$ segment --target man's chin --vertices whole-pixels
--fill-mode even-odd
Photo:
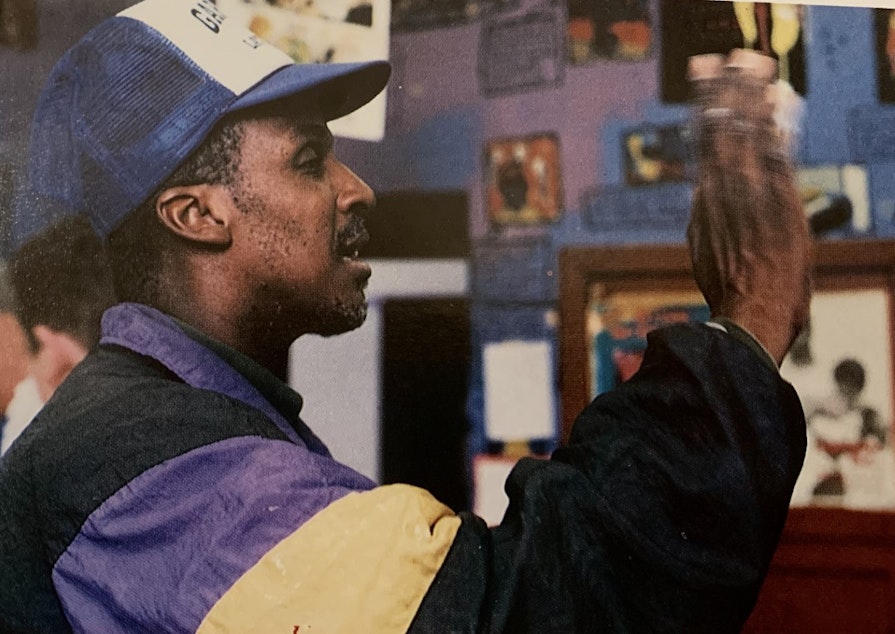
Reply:
[[[324,318],[319,321],[317,331],[320,336],[328,337],[342,334],[357,329],[363,324],[366,319],[367,313],[367,305],[365,301],[364,303],[356,307],[342,306],[336,307]]]

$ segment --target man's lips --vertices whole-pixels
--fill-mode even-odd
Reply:
[[[338,255],[345,259],[352,260],[357,260],[360,254],[360,250],[369,242],[369,236],[362,219],[355,217],[342,229],[337,234]]]

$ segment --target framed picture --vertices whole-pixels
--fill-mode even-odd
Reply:
[[[483,96],[494,97],[534,90],[553,88],[562,85],[565,76],[563,24],[563,14],[555,8],[545,8],[519,16],[488,19],[483,22],[479,42],[478,67],[479,86]]]
[[[648,185],[671,182],[680,182],[690,179],[695,171],[695,164],[691,156],[687,135],[687,130],[685,124],[672,124],[668,125],[643,125],[622,131],[621,141],[625,184],[631,186]]]
[[[817,243],[815,254],[815,292],[812,300],[810,325],[795,344],[780,370],[800,394],[808,425],[809,446],[804,467],[793,497],[793,506],[830,507],[866,510],[895,508],[895,450],[893,446],[893,421],[895,417],[895,374],[893,370],[893,294],[895,290],[895,241],[833,242]],[[575,416],[598,393],[609,389],[638,369],[646,331],[677,321],[704,320],[709,316],[692,279],[688,251],[683,245],[615,247],[571,247],[560,253],[562,415],[563,439],[567,439]]]
[[[37,45],[39,33],[39,12],[36,0],[0,0],[0,45],[20,50],[34,49]]]
[[[689,86],[686,78],[687,60],[690,56],[705,53],[726,53],[735,48],[755,49],[778,59],[780,78],[789,82],[799,94],[805,94],[806,86],[804,38],[804,25],[806,6],[760,2],[720,2],[701,0],[660,0],[661,62],[660,67],[662,100],[669,103],[681,103],[689,98]]]
[[[885,103],[895,102],[895,9],[889,8],[874,10],[875,45],[879,99]]]
[[[872,228],[872,215],[870,201],[869,177],[866,165],[856,164],[840,164],[838,165],[802,165],[797,168],[796,177],[810,227],[814,236],[867,234]]]
[[[568,56],[571,63],[580,64],[609,59],[622,60],[641,60],[647,58],[651,52],[653,39],[648,0],[568,0],[568,23],[567,28]]]
[[[489,141],[485,149],[486,206],[490,222],[495,226],[522,225],[535,225],[552,222],[560,216],[562,206],[558,140],[555,135],[545,133],[530,136],[500,139]]]
[[[589,342],[589,366],[592,379],[590,397],[594,397],[613,388],[630,377],[639,369],[646,346],[646,334],[653,330],[676,323],[708,320],[709,311],[701,295],[696,291],[675,290],[655,291],[628,289],[623,285],[617,288],[612,288],[604,283],[596,282],[590,288],[590,298],[587,317],[587,338]]]
[[[446,27],[459,26],[484,17],[506,12],[519,6],[520,0],[392,0],[392,26],[395,31],[412,31]]]

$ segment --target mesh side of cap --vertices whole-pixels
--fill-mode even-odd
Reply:
[[[87,212],[95,229],[107,235],[126,215],[149,196],[204,137],[236,96],[210,77],[188,57],[146,25],[123,17],[110,20],[93,30],[58,63],[42,95],[35,119],[32,137],[31,188],[38,196],[49,197],[75,212]]]

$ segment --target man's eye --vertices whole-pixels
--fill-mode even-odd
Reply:
[[[320,175],[323,171],[325,159],[323,152],[320,149],[308,146],[302,149],[295,157],[294,164],[297,169],[312,175]]]

